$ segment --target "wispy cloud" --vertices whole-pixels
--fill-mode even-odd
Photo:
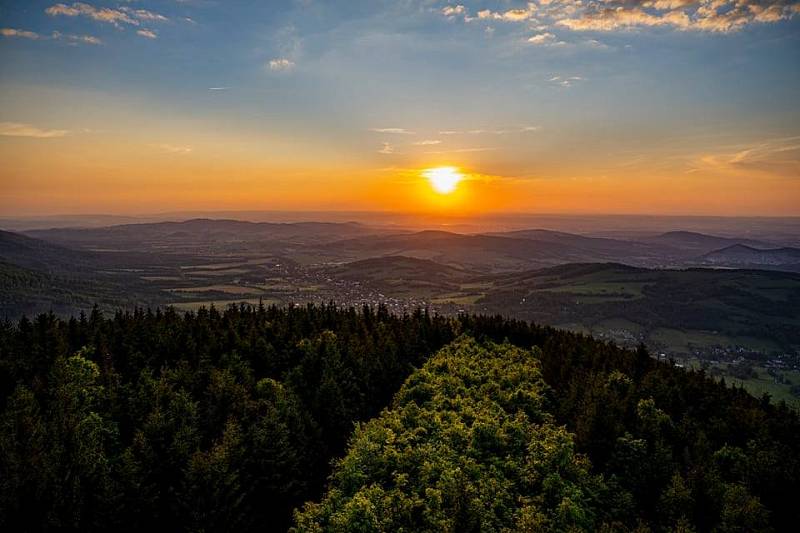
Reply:
[[[86,3],[77,2],[70,5],[59,3],[45,9],[46,14],[52,16],[60,16],[75,17],[82,16],[87,17],[96,21],[113,24],[118,27],[122,24],[138,25],[139,23],[127,13],[121,9],[102,8],[98,8]]]
[[[55,31],[49,35],[43,35],[34,31],[20,30],[12,28],[0,28],[0,35],[6,37],[28,39],[36,41],[65,41],[69,44],[76,44],[80,43],[89,44],[103,44],[103,41],[92,35],[77,35],[70,33],[63,33]]]
[[[415,132],[402,128],[390,127],[388,128],[372,128],[369,130],[376,133],[387,134],[411,135],[415,135]]]
[[[69,133],[69,130],[46,129],[39,128],[30,124],[11,122],[0,122],[0,136],[19,137],[42,138],[54,138],[63,137]]]
[[[157,35],[154,31],[147,29],[141,29],[136,31],[136,33],[141,36],[150,39],[157,39]]]
[[[494,129],[482,129],[460,130],[443,130],[438,132],[439,135],[451,136],[454,135],[503,135],[519,133],[528,133],[538,131],[541,127],[530,125],[518,126],[506,128]]]
[[[701,31],[725,33],[739,30],[751,24],[773,23],[792,18],[800,13],[800,4],[795,0],[560,0],[538,0],[538,2],[528,2],[524,8],[501,10],[484,9],[471,14],[463,5],[449,6],[441,11],[442,15],[450,19],[461,18],[464,22],[497,21],[535,25],[542,30],[557,27],[579,32],[584,31],[607,32],[650,27],[666,27],[684,31]],[[545,31],[528,40],[533,44],[547,44],[551,39]]]
[[[452,18],[465,15],[467,11],[464,5],[451,5],[444,7],[441,11],[442,14],[447,17]]]
[[[211,91],[225,91],[230,89],[230,87],[209,87],[208,90]]]
[[[585,78],[578,76],[563,77],[561,76],[554,76],[550,78],[549,77],[548,82],[552,83],[561,87],[565,87],[565,88],[573,86],[577,82],[584,81]]]
[[[0,34],[4,37],[12,37],[29,39],[34,40],[40,39],[41,35],[35,32],[31,31],[24,30],[11,28],[0,28]]]
[[[396,153],[394,148],[390,143],[386,142],[385,142],[383,143],[382,144],[382,148],[377,152],[380,154],[387,155]]]
[[[430,151],[424,152],[427,154],[440,154],[457,153],[461,153],[480,152],[497,150],[497,147],[472,147],[468,148],[459,148],[446,150]]]
[[[721,150],[716,153],[703,155],[699,159],[706,163],[716,165],[744,165],[768,161],[783,160],[789,160],[800,163],[800,136],[790,137],[764,140],[756,143],[735,146]]]
[[[119,9],[137,19],[142,21],[157,22],[167,22],[169,19],[165,16],[155,12],[150,11],[143,9],[134,9],[126,7],[123,7]]]
[[[556,38],[554,34],[547,32],[544,33],[537,34],[527,39],[527,43],[528,42],[532,44],[539,45],[549,44],[555,41]]]
[[[193,150],[193,148],[189,146],[183,146],[167,144],[160,144],[154,146],[162,152],[166,154],[185,155],[191,153]]]
[[[783,179],[787,178],[796,179],[800,174],[800,137],[766,139],[761,141],[724,147],[693,155],[689,159],[687,173],[705,173],[709,172],[721,175],[745,177],[749,179],[758,177]]]
[[[98,7],[82,2],[77,2],[70,4],[58,3],[45,9],[45,13],[50,16],[82,17],[86,17],[99,22],[108,23],[120,28],[124,24],[135,26],[140,26],[140,21],[153,22],[167,22],[168,18],[158,13],[143,9],[136,9],[128,7],[112,8]]]
[[[440,140],[433,139],[430,139],[426,140],[418,141],[411,144],[418,146],[428,146],[441,144],[443,142]]]
[[[103,44],[101,40],[95,36],[87,35],[65,34],[58,32],[53,32],[52,39],[65,41],[70,45],[82,44],[99,45]]]
[[[276,58],[268,61],[268,68],[272,71],[287,71],[293,69],[295,65],[295,63],[287,58]]]
[[[480,20],[496,20],[510,22],[522,22],[531,20],[539,7],[534,3],[530,1],[525,8],[519,8],[502,11],[493,11],[489,9],[485,9],[477,12],[477,16],[473,18],[467,16],[468,21],[477,19]]]
[[[23,38],[33,40],[51,40],[64,41],[70,44],[76,44],[80,43],[96,45],[103,44],[99,38],[89,35],[64,34],[55,30],[49,35],[43,35],[36,32],[24,30],[8,28],[1,28],[0,35],[11,38]]]

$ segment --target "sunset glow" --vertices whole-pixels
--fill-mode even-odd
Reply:
[[[455,167],[439,167],[435,168],[427,169],[422,173],[429,181],[434,190],[440,194],[449,194],[455,191],[456,187],[463,178],[463,176]]]
[[[800,107],[795,105],[800,79],[795,53],[800,47],[800,15],[786,3],[725,18],[731,3],[717,13],[682,3],[643,8],[622,3],[610,19],[599,18],[591,2],[369,2],[356,15],[348,2],[245,3],[226,9],[220,2],[136,2],[136,10],[124,1],[70,3],[36,0],[6,3],[0,21],[0,212],[10,215],[88,212],[145,213],[191,210],[440,210],[449,208],[472,212],[643,213],[717,215],[800,215]],[[738,51],[733,64],[728,51]]]

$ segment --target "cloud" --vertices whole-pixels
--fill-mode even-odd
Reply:
[[[733,32],[755,23],[766,24],[790,19],[800,13],[800,3],[796,0],[538,0],[538,4],[529,1],[526,7],[501,11],[482,9],[471,16],[467,9],[454,11],[457,6],[442,10],[442,14],[449,17],[462,16],[465,22],[484,21],[503,21],[511,23],[523,23],[543,32],[530,38],[530,44],[563,44],[552,42],[548,28],[560,27],[579,32],[587,31],[602,32],[622,31],[632,29],[662,27],[682,31]]]
[[[395,152],[394,147],[389,143],[388,142],[384,142],[383,144],[382,142],[382,148],[377,152],[380,154],[387,155],[396,153]]]
[[[65,41],[69,44],[74,45],[81,43],[84,44],[99,45],[103,44],[101,40],[95,36],[87,35],[65,34],[56,31],[51,34],[51,39]]]
[[[561,46],[567,44],[563,41],[556,40],[556,36],[553,34],[548,32],[544,32],[533,36],[527,39],[528,43],[539,46]]]
[[[688,31],[704,31],[725,33],[739,30],[752,23],[772,23],[792,18],[798,12],[795,8],[798,4],[793,0],[653,0],[637,1],[629,3],[624,0],[611,0],[603,4],[588,4],[576,15],[555,22],[576,31],[614,31],[634,28],[659,26]]]
[[[39,138],[54,138],[63,137],[70,132],[67,130],[47,130],[41,129],[29,124],[10,122],[0,122],[0,136],[20,137]]]
[[[103,44],[99,38],[89,35],[63,34],[57,31],[52,32],[49,36],[30,31],[8,28],[1,28],[0,35],[13,38],[24,38],[34,40],[56,40],[65,41],[69,44],[76,44],[80,43],[96,45]]]
[[[0,35],[7,37],[25,38],[27,39],[36,40],[41,37],[38,33],[30,31],[10,28],[0,28]]]
[[[412,143],[413,145],[418,146],[424,146],[437,145],[442,143],[442,141],[440,140],[431,139],[429,140],[425,140],[419,141]]]
[[[59,3],[45,9],[46,14],[52,16],[62,16],[73,17],[84,16],[100,22],[109,23],[120,28],[121,23],[132,25],[138,25],[139,23],[127,13],[122,10],[107,8],[97,8],[89,4],[77,2],[70,5]]]
[[[180,146],[168,144],[160,144],[156,146],[161,152],[166,154],[185,155],[191,153],[193,150],[193,148],[188,146]]]
[[[157,35],[155,32],[148,29],[141,29],[136,31],[136,33],[141,36],[150,39],[157,39]]]
[[[68,44],[76,44],[80,43],[96,45],[103,44],[99,38],[89,35],[64,34],[57,31],[52,32],[49,36],[30,31],[8,28],[1,28],[0,33],[3,37],[24,38],[34,40],[59,40],[68,42]]]
[[[68,5],[63,3],[59,3],[45,9],[45,13],[50,16],[59,16],[76,17],[83,16],[99,22],[108,23],[120,28],[124,24],[135,26],[140,26],[140,21],[153,22],[167,22],[168,18],[158,13],[143,9],[135,9],[128,7],[121,7],[117,9],[101,7],[96,7],[86,3],[76,2]]]
[[[446,150],[432,151],[428,151],[424,153],[428,154],[438,154],[459,153],[463,153],[480,152],[497,150],[497,147],[474,147],[472,148],[465,148]]]
[[[646,7],[652,7],[661,10],[669,10],[687,7],[696,4],[698,0],[647,0],[641,3]]]
[[[541,129],[537,126],[529,126],[503,128],[501,129],[482,129],[460,130],[443,130],[438,132],[439,135],[451,136],[452,135],[504,135],[508,134],[532,132]]]
[[[376,133],[389,134],[409,135],[413,135],[416,133],[402,128],[389,127],[391,128],[372,128],[369,130]]]
[[[456,5],[454,6],[447,6],[442,9],[441,12],[444,16],[452,18],[458,16],[462,16],[466,14],[466,8],[462,5]]]
[[[671,26],[682,29],[688,29],[691,21],[687,14],[679,10],[663,13],[652,13],[639,8],[628,8],[620,6],[620,7],[593,9],[575,18],[569,18],[557,21],[558,24],[575,31],[610,31],[635,27]]]
[[[502,12],[485,9],[477,12],[477,18],[469,18],[469,20],[497,20],[509,22],[520,22],[532,20],[539,6],[530,1],[525,8],[510,9]]]
[[[295,66],[294,62],[286,58],[276,58],[268,61],[268,68],[273,71],[286,71],[291,70]]]
[[[208,90],[211,91],[225,91],[230,89],[230,87],[209,87]]]
[[[549,77],[548,81],[562,87],[570,87],[577,82],[586,80],[584,77],[578,76],[565,77],[559,76],[554,76],[550,78]]]
[[[749,164],[771,160],[789,154],[796,153],[792,160],[797,161],[800,151],[800,137],[789,137],[787,138],[771,139],[743,147],[736,147],[734,150],[714,156],[709,157],[708,160],[712,160],[726,164]]]
[[[800,136],[767,139],[752,143],[723,147],[711,153],[705,153],[695,156],[691,162],[688,172],[696,172],[706,170],[712,170],[725,173],[751,176],[758,175],[784,177],[790,176],[795,177],[800,175]]]
[[[143,9],[134,9],[126,7],[122,7],[120,10],[142,21],[157,22],[167,22],[169,19],[161,14],[150,11]]]

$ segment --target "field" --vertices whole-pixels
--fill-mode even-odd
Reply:
[[[786,382],[781,383],[763,366],[752,366],[754,376],[744,379],[732,375],[730,371],[730,364],[716,361],[710,362],[693,357],[686,359],[684,363],[686,368],[696,369],[705,368],[708,373],[717,379],[724,379],[729,386],[742,387],[756,397],[760,397],[767,393],[775,401],[784,401],[789,405],[800,411],[800,397],[792,394],[790,389],[794,386],[800,386],[800,370],[781,370],[777,372]]]
[[[742,357],[763,366],[784,356],[791,368],[800,368],[800,275],[790,272],[718,269],[653,269],[613,263],[571,263],[540,267],[565,261],[645,251],[647,265],[669,263],[672,247],[663,252],[655,245],[535,231],[519,235],[471,235],[434,231],[399,233],[351,224],[333,225],[252,224],[233,221],[196,220],[188,222],[107,228],[90,231],[54,230],[40,233],[56,242],[43,241],[16,234],[0,233],[0,248],[20,266],[6,266],[6,291],[1,310],[9,317],[51,311],[61,315],[90,310],[96,302],[105,313],[121,307],[173,305],[182,310],[262,301],[281,305],[334,302],[358,307],[383,305],[396,314],[407,313],[421,307],[441,314],[474,313],[497,314],[562,327],[630,348],[643,343],[654,353],[678,360],[693,358],[726,364]],[[99,253],[98,248],[117,250]]]

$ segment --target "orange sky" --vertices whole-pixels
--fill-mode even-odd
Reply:
[[[799,16],[789,4],[781,3],[769,19],[739,12],[734,25],[725,14],[736,2],[725,0],[716,15],[692,2],[669,8],[686,16],[668,16],[665,8],[645,7],[650,16],[599,22],[592,17],[594,2],[466,1],[457,9],[428,1],[351,3],[345,2],[254,2],[233,6],[218,2],[160,2],[140,0],[132,13],[122,1],[102,12],[89,0],[79,9],[50,8],[50,2],[36,0],[5,5],[0,34],[0,216],[86,213],[141,214],[197,210],[304,210],[383,211],[463,215],[496,212],[800,216]],[[436,195],[422,175],[425,168],[456,166],[467,176],[451,196]],[[643,6],[621,3],[618,10],[642,10]]]
[[[79,138],[7,138],[0,141],[1,174],[0,209],[5,215],[92,212],[135,214],[182,210],[379,210],[457,214],[501,212],[704,214],[725,215],[800,215],[800,180],[793,176],[791,164],[786,169],[731,161],[737,155],[700,155],[652,170],[650,159],[622,167],[610,160],[572,161],[559,153],[540,160],[533,175],[493,174],[491,169],[510,166],[501,152],[430,155],[407,154],[394,160],[404,166],[379,167],[381,158],[348,156],[322,146],[288,148],[279,142],[271,149],[262,150],[233,141],[218,143],[195,141],[190,148],[87,133]],[[452,195],[436,194],[422,174],[423,169],[443,165],[456,166],[466,176]]]

